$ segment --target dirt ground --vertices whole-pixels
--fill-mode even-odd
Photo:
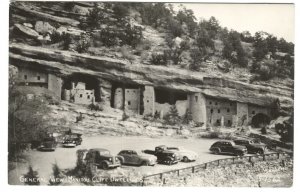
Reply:
[[[225,155],[216,155],[209,153],[209,147],[217,140],[211,139],[197,139],[189,138],[189,139],[165,137],[157,138],[153,138],[137,136],[116,137],[110,136],[99,136],[83,137],[82,145],[78,146],[75,148],[65,148],[59,147],[53,152],[42,152],[34,150],[33,151],[29,151],[27,155],[29,160],[27,163],[20,163],[16,164],[16,168],[10,171],[9,172],[9,184],[22,184],[20,177],[28,171],[28,165],[32,165],[34,170],[38,171],[40,177],[46,179],[41,181],[41,185],[47,185],[49,178],[52,173],[52,164],[56,162],[61,169],[74,168],[76,163],[76,150],[80,149],[101,148],[105,148],[111,151],[111,153],[116,155],[121,149],[133,149],[138,151],[146,149],[154,149],[156,146],[164,144],[170,146],[181,146],[186,149],[194,151],[198,153],[199,157],[195,162],[185,163],[181,162],[175,165],[170,166],[166,165],[158,165],[148,167],[144,166],[139,167],[129,166],[123,166],[117,169],[123,169],[129,171],[133,171],[143,175],[153,174],[165,170],[180,168],[193,165],[194,164],[229,157]]]

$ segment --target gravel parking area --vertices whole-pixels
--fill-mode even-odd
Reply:
[[[156,164],[158,165],[148,167],[144,166],[139,167],[131,166],[123,166],[119,169],[131,170],[142,175],[152,174],[173,169],[181,168],[201,163],[223,158],[231,157],[227,155],[215,155],[210,153],[208,149],[216,140],[214,139],[197,139],[191,138],[187,139],[181,138],[173,138],[167,137],[153,138],[137,136],[126,136],[122,137],[104,136],[93,136],[89,137],[83,137],[82,145],[78,146],[75,148],[65,148],[59,147],[53,152],[42,152],[34,150],[28,152],[29,162],[16,164],[16,169],[9,171],[9,180],[11,184],[22,184],[19,178],[27,172],[28,166],[30,164],[32,165],[34,170],[37,170],[41,178],[47,178],[40,183],[46,185],[52,172],[52,164],[56,162],[61,169],[74,168],[76,163],[76,150],[80,149],[101,148],[105,148],[111,151],[111,153],[116,155],[121,149],[133,149],[138,151],[146,149],[154,150],[156,146],[164,144],[170,146],[181,146],[186,149],[194,151],[198,153],[199,157],[195,162],[185,163],[181,162],[172,166]]]

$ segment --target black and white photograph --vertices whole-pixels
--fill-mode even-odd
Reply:
[[[165,187],[208,187],[289,188],[295,185],[294,172],[294,89],[295,7],[294,3],[219,3],[191,2],[43,1],[14,1],[9,1],[9,18],[8,63],[1,63],[8,66],[8,108],[3,109],[8,116],[8,124],[1,127],[7,130],[7,149],[2,153],[7,154],[7,185],[37,186]]]

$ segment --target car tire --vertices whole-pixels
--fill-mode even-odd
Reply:
[[[102,162],[104,163],[101,163],[101,168],[105,170],[107,170],[109,168],[107,163],[106,162]]]
[[[144,161],[140,164],[143,166],[149,166],[149,162],[145,161]]]
[[[244,154],[243,152],[242,152],[235,152],[235,155],[240,157],[245,155]]]
[[[216,148],[212,150],[214,154],[219,155],[221,151],[219,148]]]
[[[264,151],[262,149],[258,149],[256,153],[259,155],[264,154]]]
[[[183,162],[188,162],[189,160],[185,155],[183,158]]]

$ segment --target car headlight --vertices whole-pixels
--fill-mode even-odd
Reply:
[[[175,154],[172,154],[172,157],[175,157]]]
[[[112,161],[112,158],[109,158],[109,161]]]

